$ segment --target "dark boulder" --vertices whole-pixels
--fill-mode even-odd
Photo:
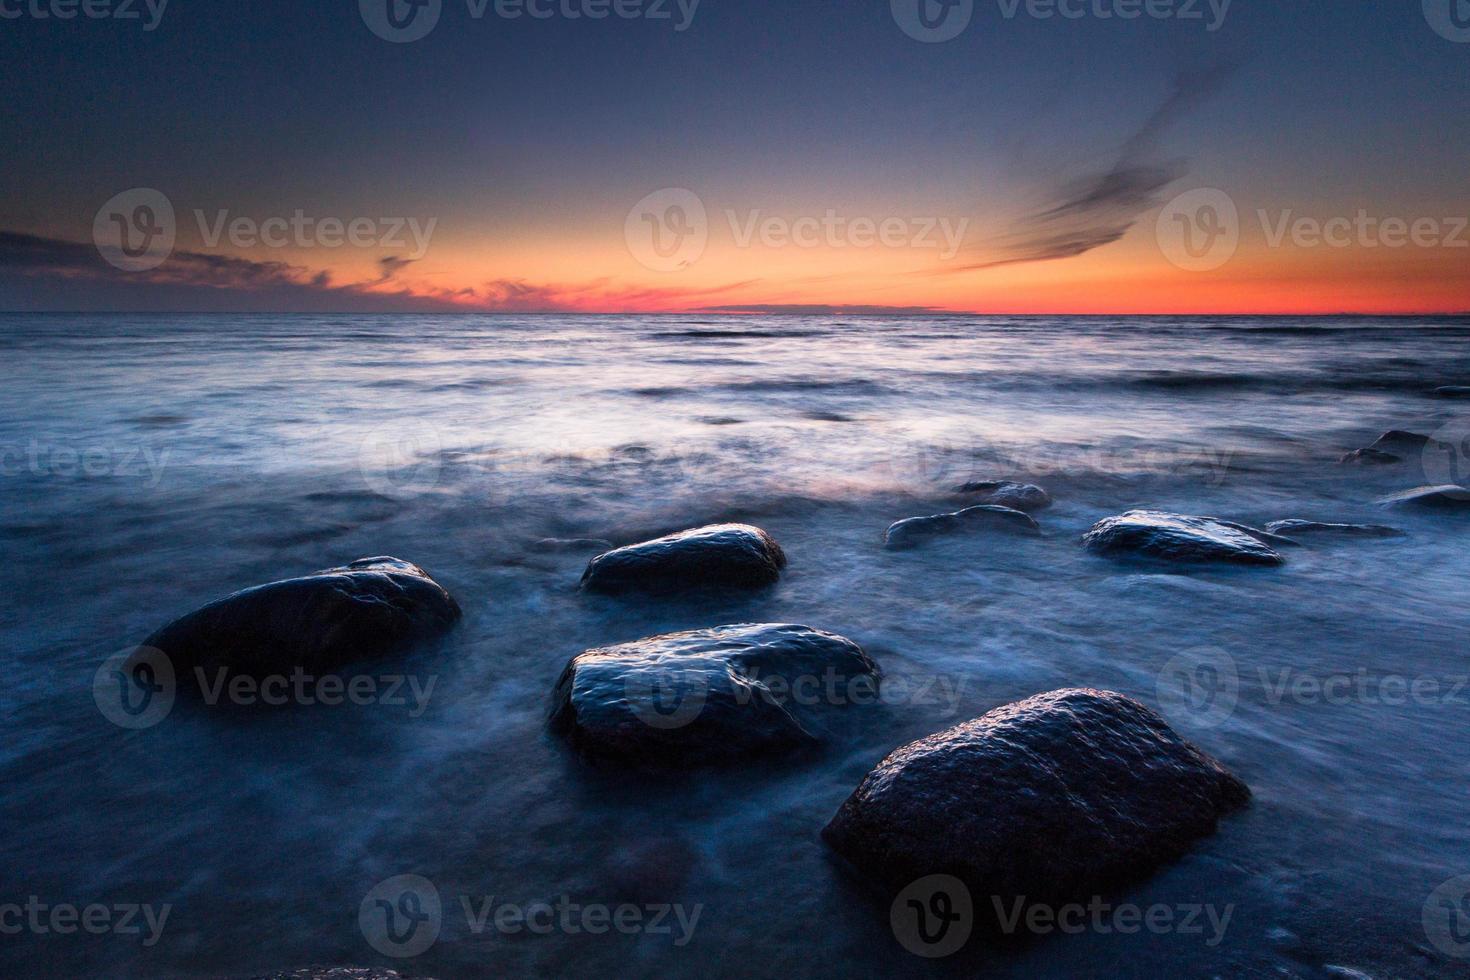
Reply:
[[[455,600],[419,567],[394,557],[361,558],[346,566],[247,589],[211,603],[168,624],[144,641],[141,647],[162,650],[176,670],[199,668],[211,673],[224,668],[235,674],[258,677],[288,673],[298,668],[310,674],[330,672],[345,665],[390,655],[447,632],[462,614]]]
[[[1379,525],[1325,523],[1306,520],[1293,519],[1274,522],[1267,525],[1266,530],[1274,534],[1287,535],[1327,535],[1386,538],[1404,536],[1403,532],[1395,528]]]
[[[590,591],[613,594],[634,591],[667,592],[710,586],[723,587],[758,588],[776,583],[787,559],[776,541],[764,531],[750,525],[728,524],[704,527],[609,551],[592,559],[581,578],[581,587]]]
[[[1435,486],[1424,486],[1407,490],[1381,498],[1379,503],[1386,506],[1403,507],[1414,507],[1430,509],[1470,509],[1470,488],[1452,484]]]
[[[988,529],[1035,536],[1040,534],[1040,526],[1028,514],[1006,507],[990,505],[979,505],[955,513],[905,519],[890,526],[885,533],[885,547],[894,550],[908,549],[935,537]]]
[[[1083,538],[1084,545],[1094,553],[1111,557],[1145,557],[1182,562],[1221,562],[1256,565],[1281,565],[1285,560],[1267,544],[1294,545],[1289,539],[1242,525],[1213,518],[1189,516],[1153,511],[1136,510],[1098,522]]]
[[[554,688],[551,727],[585,755],[648,766],[718,764],[801,747],[817,741],[798,718],[830,700],[857,701],[850,688],[855,682],[876,699],[879,669],[857,643],[830,633],[796,625],[745,624],[659,636],[581,653],[567,665]],[[843,696],[827,698],[834,689]]]
[[[983,481],[967,483],[956,488],[956,492],[966,494],[979,494],[978,502],[982,504],[1000,506],[1029,513],[1049,507],[1054,501],[1046,490],[1034,485],[1000,481]]]
[[[1173,731],[1157,714],[1130,698],[1111,692],[1075,689],[1052,692],[997,709],[980,718],[909,744],[888,755],[859,785],[823,831],[824,840],[865,876],[893,892],[929,875],[953,875],[972,889],[975,910],[988,913],[1021,899],[1029,903],[1060,903],[1084,899],[1133,881],[1185,854],[1195,841],[1215,832],[1219,818],[1249,801],[1248,786]]]

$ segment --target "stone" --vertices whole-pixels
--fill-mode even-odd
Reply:
[[[1142,510],[1136,510],[1098,522],[1083,538],[1084,546],[1094,553],[1110,557],[1145,557],[1180,562],[1219,562],[1267,566],[1284,564],[1284,559],[1267,544],[1295,544],[1287,539],[1232,522],[1209,518]]]
[[[1044,694],[996,709],[980,718],[908,744],[885,757],[842,805],[822,834],[827,843],[864,876],[894,893],[929,875],[952,875],[970,887],[975,909],[984,916],[1016,902],[1054,904],[1087,899],[1132,882],[1185,854],[1197,840],[1215,833],[1219,819],[1250,801],[1249,787],[1176,733],[1156,713],[1131,698],[1111,692],[1073,688]]]
[[[570,660],[554,688],[550,727],[586,756],[653,767],[719,764],[794,750],[818,741],[797,718],[826,704],[828,691],[839,690],[843,705],[878,696],[879,669],[858,644],[843,637],[800,625],[745,624],[664,635],[586,651]],[[852,695],[853,684],[862,686],[861,696]]]
[[[787,559],[776,541],[762,529],[742,524],[723,524],[690,530],[606,552],[592,559],[582,576],[581,587],[587,591],[616,594],[634,591],[671,592],[703,587],[762,588],[778,581]]]
[[[989,529],[1035,536],[1040,534],[1040,527],[1034,519],[1023,512],[1006,507],[991,505],[979,505],[955,513],[905,519],[890,526],[885,533],[885,547],[895,551],[911,548],[925,541],[941,536]]]
[[[164,626],[143,642],[142,647],[163,651],[176,671],[200,668],[209,674],[225,668],[234,674],[256,677],[286,675],[298,669],[313,675],[330,672],[345,665],[399,653],[445,633],[460,619],[461,611],[453,597],[416,565],[389,556],[361,559],[345,566],[246,589],[211,603]]]

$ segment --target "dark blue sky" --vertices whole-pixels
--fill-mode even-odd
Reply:
[[[1006,19],[999,0],[978,0],[969,30],[944,44],[917,43],[897,28],[888,0],[703,0],[686,32],[667,21],[472,20],[465,0],[447,0],[435,31],[416,43],[390,45],[367,30],[355,0],[171,0],[156,30],[118,21],[0,19],[2,230],[85,241],[98,205],[126,187],[156,187],[191,207],[263,214],[303,206],[341,214],[424,213],[445,216],[444,236],[466,255],[476,236],[527,242],[580,241],[655,187],[695,187],[719,200],[794,209],[835,199],[868,207],[976,208],[999,218],[1082,174],[1106,168],[1183,79],[1227,68],[1225,83],[1160,126],[1149,158],[1182,163],[1198,182],[1228,187],[1262,206],[1467,210],[1465,171],[1470,136],[1470,44],[1454,44],[1432,31],[1419,1],[1233,0],[1218,31],[1205,26],[1215,16],[1201,0],[1202,20]],[[36,0],[4,0],[10,10]]]

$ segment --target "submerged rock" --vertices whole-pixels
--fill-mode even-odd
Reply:
[[[905,519],[890,526],[885,533],[885,547],[894,550],[910,548],[934,537],[991,528],[1011,533],[1040,535],[1040,528],[1036,521],[1027,514],[1007,507],[992,505],[979,505],[955,513]]]
[[[1379,525],[1324,523],[1306,520],[1294,519],[1274,522],[1267,525],[1266,530],[1274,534],[1291,535],[1299,535],[1314,534],[1384,538],[1404,536],[1404,532],[1392,527]]]
[[[390,969],[342,967],[330,968],[321,968],[311,967],[298,970],[255,977],[253,980],[408,980],[402,974]]]
[[[211,603],[167,625],[145,640],[141,647],[158,649],[168,656],[175,670],[202,668],[209,673],[225,667],[235,674],[258,677],[287,673],[299,668],[310,674],[329,672],[348,664],[396,653],[447,632],[462,614],[454,598],[420,568],[394,557],[361,558],[346,566],[247,589]]]
[[[1394,454],[1409,454],[1422,452],[1431,441],[1430,436],[1399,430],[1392,430],[1383,434],[1372,444],[1368,448],[1375,451]]]
[[[1403,506],[1444,509],[1463,509],[1470,508],[1470,488],[1452,484],[1434,486],[1424,486],[1407,490],[1381,498],[1378,502],[1386,506]]]
[[[1443,386],[1435,389],[1434,395],[1445,398],[1470,398],[1470,386]]]
[[[1223,562],[1258,565],[1281,565],[1285,560],[1267,544],[1294,545],[1289,539],[1232,522],[1216,519],[1142,510],[1136,510],[1098,522],[1083,538],[1084,545],[1092,552],[1111,557],[1141,556],[1181,562]]]
[[[1372,449],[1361,449],[1347,454],[1340,459],[1340,464],[1351,465],[1391,465],[1404,462],[1401,456]]]
[[[718,763],[797,748],[817,741],[794,713],[833,699],[848,703],[851,682],[863,683],[876,699],[879,669],[858,644],[837,635],[797,625],[745,624],[659,636],[584,652],[571,660],[554,687],[551,727],[588,756],[654,766]],[[843,699],[826,697],[832,688],[844,693]]]
[[[1049,507],[1053,502],[1052,498],[1046,490],[1034,485],[1000,481],[969,482],[956,488],[956,492],[967,494],[981,494],[980,503],[1004,507],[1029,513]]]
[[[580,581],[583,589],[605,593],[636,591],[663,592],[710,586],[756,588],[776,583],[787,560],[780,546],[764,530],[748,525],[724,524],[690,530],[606,552],[591,560]]]
[[[529,545],[531,551],[541,553],[559,553],[579,551],[604,551],[613,547],[612,542],[601,539],[581,539],[543,538]]]
[[[987,914],[1022,899],[1030,903],[1058,903],[1086,898],[1141,877],[1184,854],[1196,840],[1213,833],[1221,816],[1249,802],[1248,786],[1173,731],[1157,714],[1130,698],[1111,692],[1075,689],[1039,695],[900,748],[883,760],[845,801],[823,832],[824,840],[867,877],[895,892],[928,875],[953,875],[971,887],[976,910]]]

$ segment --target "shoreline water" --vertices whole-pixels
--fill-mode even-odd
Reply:
[[[0,445],[23,450],[0,509],[12,684],[1,694],[6,864],[24,900],[171,905],[161,942],[147,948],[120,936],[7,936],[5,959],[18,971],[231,977],[324,963],[396,965],[367,946],[355,920],[364,895],[394,874],[423,874],[444,896],[702,907],[691,941],[674,948],[659,935],[477,934],[450,916],[436,944],[397,969],[438,978],[554,970],[733,975],[732,948],[790,976],[893,973],[917,962],[894,942],[883,910],[833,862],[816,833],[864,774],[893,747],[1042,691],[1083,685],[1117,690],[1159,707],[1159,678],[1182,651],[1223,650],[1237,669],[1237,701],[1224,719],[1175,712],[1168,720],[1249,782],[1257,801],[1183,860],[1112,901],[1235,910],[1216,946],[1184,934],[1081,933],[936,969],[1012,975],[1326,975],[1330,965],[1395,976],[1439,976],[1458,965],[1433,947],[1420,920],[1435,888],[1470,871],[1470,832],[1454,820],[1469,767],[1458,748],[1468,704],[1304,697],[1281,677],[1433,679],[1454,686],[1470,615],[1461,517],[1379,510],[1377,496],[1432,481],[1423,459],[1402,468],[1340,468],[1336,458],[1395,427],[1431,434],[1458,426],[1464,410],[1429,393],[1470,377],[1470,357],[1453,328],[1367,325],[1331,333],[1237,330],[1186,317],[1175,334],[1149,323],[1042,318],[1017,326],[920,318],[843,328],[844,318],[743,320],[674,340],[637,318],[225,318],[208,323],[89,317],[0,319],[0,344],[11,364]],[[861,706],[812,761],[658,781],[587,769],[544,729],[555,674],[578,651],[663,632],[745,622],[805,622],[859,640],[894,678],[951,680],[951,701]],[[383,703],[220,718],[187,710],[146,732],[122,732],[98,714],[89,690],[98,663],[181,613],[235,589],[381,553],[420,563],[465,605],[463,624],[392,670],[438,680],[421,715]],[[733,518],[770,529],[792,560],[779,587],[754,596],[647,603],[580,596],[574,586],[589,553],[532,551],[542,538],[632,541]],[[1405,540],[1314,543],[1271,572],[1118,566],[1082,552],[1077,539],[1098,520],[1140,505],[1261,525],[1290,518],[1396,524]],[[906,553],[884,552],[881,533],[893,520],[952,509],[952,484],[985,478],[1037,481],[1057,498],[1034,541],[961,536]]]

